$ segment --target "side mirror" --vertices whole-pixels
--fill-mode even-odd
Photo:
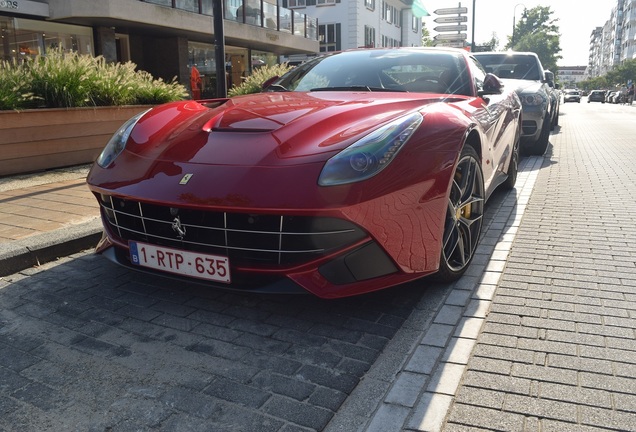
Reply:
[[[504,84],[497,76],[491,73],[487,73],[484,80],[483,87],[477,94],[481,97],[488,95],[501,94],[503,91]]]
[[[550,71],[546,70],[544,73],[545,78],[545,82],[551,87],[555,87],[554,76],[554,74]]]

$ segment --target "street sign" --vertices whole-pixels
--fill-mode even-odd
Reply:
[[[467,29],[467,25],[460,24],[458,25],[452,25],[438,26],[433,29],[435,31],[440,32],[457,31],[455,32],[466,31]]]
[[[439,23],[456,23],[467,22],[468,18],[465,16],[449,16],[447,17],[442,17],[436,18],[435,17],[434,22]]]
[[[439,15],[461,14],[466,14],[468,11],[467,7],[458,7],[454,8],[446,8],[438,9],[434,11],[434,14]]]
[[[464,47],[464,43],[463,41],[459,42],[450,42],[444,41],[446,42],[434,42],[434,45],[437,47],[445,47],[462,48]]]
[[[467,34],[465,33],[456,33],[452,34],[440,34],[436,35],[433,39],[437,41],[442,40],[451,40],[455,41],[468,39],[467,38]]]

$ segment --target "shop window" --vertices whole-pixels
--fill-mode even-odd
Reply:
[[[18,59],[40,55],[44,55],[51,50],[60,50],[82,54],[94,55],[94,48],[91,28],[78,26],[16,18],[0,18],[0,30],[2,34],[0,51],[4,59]]]

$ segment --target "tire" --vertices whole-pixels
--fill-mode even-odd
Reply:
[[[507,177],[502,186],[505,190],[510,190],[514,188],[516,183],[518,172],[518,166],[520,158],[520,130],[518,129],[516,134],[514,143],[510,162],[507,173]]]
[[[547,149],[549,143],[550,127],[550,119],[547,113],[542,125],[542,129],[539,137],[537,141],[525,147],[524,152],[529,155],[535,155],[540,156],[544,154]]]
[[[441,282],[451,282],[457,280],[464,274],[473,258],[477,247],[483,221],[485,201],[485,191],[482,167],[476,151],[467,144],[462,150],[454,172],[447,205],[447,211],[442,239],[442,248],[439,269],[434,278]]]

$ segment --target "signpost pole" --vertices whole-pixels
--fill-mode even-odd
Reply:
[[[435,10],[434,13],[441,16],[433,20],[437,23],[444,24],[454,24],[435,27],[434,30],[440,32],[440,33],[434,37],[435,45],[438,46],[464,47],[467,34],[461,32],[467,30],[467,25],[463,24],[467,22],[467,17],[464,15],[468,12],[468,8],[462,7],[460,2],[457,7],[449,8],[443,8]],[[453,32],[449,34],[441,32]]]
[[[476,0],[473,0],[472,5],[472,18],[471,39],[471,52],[475,52],[476,47],[475,40],[475,8]]]

